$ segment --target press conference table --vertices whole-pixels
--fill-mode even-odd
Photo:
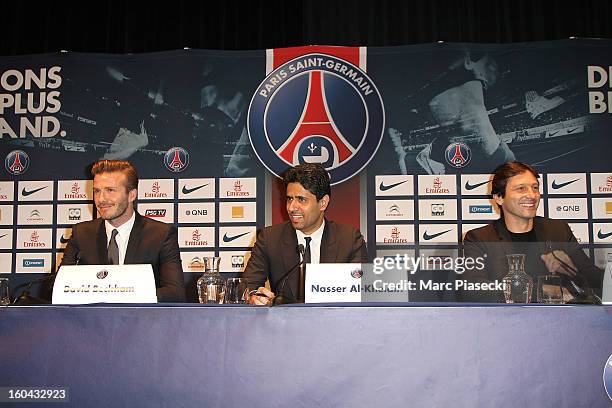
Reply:
[[[477,407],[611,407],[602,382],[604,364],[612,352],[612,306],[585,306],[418,304],[401,304],[319,305],[264,307],[189,304],[161,305],[22,306],[0,307],[0,386],[69,387],[70,402],[51,406],[98,407]],[[38,404],[19,403],[8,406],[42,406]]]

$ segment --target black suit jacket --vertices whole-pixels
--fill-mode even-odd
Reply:
[[[177,231],[174,226],[144,217],[136,213],[133,227],[131,231],[125,256],[124,264],[152,264],[157,290],[157,297],[159,302],[181,302],[185,300],[184,280],[177,238]],[[62,261],[62,265],[87,264],[108,264],[106,231],[103,219],[99,218],[94,220],[75,224],[72,229],[72,235],[66,247]]]
[[[254,289],[264,285],[269,278],[272,291],[279,295],[279,291],[282,286],[282,294],[289,299],[296,299],[298,291],[299,277],[297,265],[300,259],[297,249],[297,238],[296,233],[290,222],[286,222],[265,228],[258,233],[256,242],[243,276],[247,279],[249,288]],[[320,248],[320,263],[367,263],[367,248],[362,235],[358,230],[349,225],[339,224],[326,220]],[[282,285],[282,277],[286,273],[295,266],[295,270],[286,280],[286,284]]]
[[[526,245],[531,254],[535,254],[525,266],[527,273],[534,277],[549,273],[543,261],[538,256],[555,250],[562,250],[572,259],[580,275],[576,280],[577,283],[600,291],[603,277],[603,271],[595,266],[579,245],[569,226],[565,221],[540,217],[534,217],[534,232],[538,242],[528,243],[514,243],[502,217],[497,220],[483,227],[469,231],[464,237],[464,257],[485,257],[485,268],[481,270],[473,268],[468,270],[462,275],[458,275],[457,279],[465,279],[471,282],[489,282],[502,279],[508,272],[507,254],[516,253],[524,253],[525,246],[517,250],[517,246]],[[486,291],[460,291],[459,296],[466,301],[504,301],[502,292]]]

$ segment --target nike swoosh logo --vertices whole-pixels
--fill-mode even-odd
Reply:
[[[556,180],[553,180],[552,185],[551,185],[553,189],[558,189],[562,188],[579,180],[580,179],[575,179],[573,180],[561,183],[557,183]]]
[[[62,233],[62,236],[60,238],[60,243],[64,244],[68,243],[69,239],[66,239]]]
[[[22,190],[22,195],[24,196],[28,196],[33,194],[48,187],[49,186],[45,186],[32,190],[26,190],[25,186]]]
[[[569,134],[574,132],[580,128],[575,128],[573,129],[568,129],[567,132]]]
[[[182,191],[183,194],[189,194],[202,188],[210,184],[211,183],[207,183],[193,188],[187,188],[187,186],[183,186]]]
[[[469,191],[477,188],[490,182],[492,180],[489,180],[475,184],[470,184],[469,180],[468,182],[467,180],[465,184],[465,189]]]
[[[553,136],[557,134],[558,133],[560,132],[558,131],[553,131],[555,132],[551,132],[550,131],[549,136]]]
[[[246,232],[244,233],[229,237],[226,232],[223,237],[223,242],[230,242],[235,240],[245,235],[249,234],[249,232]]]
[[[437,233],[429,235],[426,230],[424,233],[423,236],[424,241],[425,240],[429,240],[433,239],[450,231],[451,231],[450,229],[448,230]]]
[[[612,236],[612,232],[607,233],[603,233],[601,232],[603,231],[599,230],[597,235],[599,239],[605,239],[611,236]]]
[[[4,234],[0,236],[0,239],[3,238],[9,234]]]
[[[384,184],[384,182],[381,182],[379,186],[379,189],[382,191],[386,191],[404,183],[405,183],[409,180],[405,180],[403,181],[387,185]]]

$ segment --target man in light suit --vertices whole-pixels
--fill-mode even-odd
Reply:
[[[62,259],[62,265],[87,264],[152,264],[157,290],[158,302],[181,302],[185,300],[183,274],[177,238],[177,231],[174,226],[141,216],[134,208],[134,203],[137,197],[138,178],[136,170],[130,162],[115,160],[101,160],[92,167],[94,201],[100,218],[74,225],[72,229],[72,235],[68,243]]]
[[[367,262],[367,251],[364,239],[358,230],[348,225],[337,224],[324,218],[325,211],[329,204],[331,192],[329,175],[322,166],[315,164],[301,164],[286,171],[283,178],[286,189],[286,208],[290,219],[284,223],[264,228],[259,233],[244,274],[252,293],[248,299],[251,304],[262,305],[271,304],[275,296],[282,295],[288,302],[297,300],[299,279],[298,266],[300,259],[298,245],[304,245],[306,259],[310,258],[310,263],[358,263]],[[265,288],[264,283],[269,279],[271,290]]]

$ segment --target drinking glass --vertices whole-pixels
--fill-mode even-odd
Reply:
[[[9,279],[7,278],[0,278],[0,305],[9,305],[10,303]]]
[[[561,282],[561,277],[557,275],[544,275],[537,278],[537,303],[554,304],[560,304],[564,303],[563,294],[563,290]]]
[[[246,279],[237,277],[238,278],[228,278],[225,283],[225,304],[241,304],[246,303],[248,295],[248,289]]]

